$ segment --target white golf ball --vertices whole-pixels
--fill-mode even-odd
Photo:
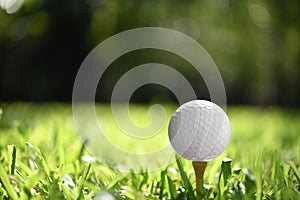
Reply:
[[[199,161],[208,161],[220,155],[226,148],[230,140],[231,130],[229,118],[223,110],[217,105],[209,101],[201,100],[194,100],[184,104],[177,109],[170,120],[168,132],[169,132],[169,137],[171,144],[177,153],[188,160]]]

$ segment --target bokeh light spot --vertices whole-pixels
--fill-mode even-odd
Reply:
[[[261,5],[255,4],[251,4],[249,7],[249,13],[250,17],[254,24],[261,28],[267,28],[269,26],[270,18],[269,13],[265,7]]]

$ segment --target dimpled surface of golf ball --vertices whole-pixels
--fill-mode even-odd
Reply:
[[[199,161],[208,161],[220,155],[226,148],[230,140],[231,130],[229,118],[223,110],[217,105],[209,101],[203,100],[194,100],[184,104],[177,109],[170,120],[168,132],[169,132],[169,137],[171,144],[177,153],[188,160]]]

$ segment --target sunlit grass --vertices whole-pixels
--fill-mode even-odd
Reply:
[[[104,199],[104,195],[119,199],[194,199],[195,191],[191,191],[190,183],[194,189],[195,179],[191,163],[183,159],[179,162],[172,164],[166,168],[150,173],[145,170],[140,173],[122,173],[93,158],[82,145],[75,128],[70,104],[35,104],[15,103],[13,104],[0,104],[3,111],[0,121],[0,199],[30,199],[34,198],[41,199]],[[205,173],[204,184],[201,192],[204,198],[221,199],[300,199],[300,173],[299,169],[300,157],[300,141],[299,137],[300,123],[300,112],[283,110],[277,107],[264,109],[249,107],[228,107],[228,113],[232,126],[232,138],[227,150],[217,158],[209,162]],[[110,128],[109,134],[113,142],[119,142],[114,137],[117,131],[107,105],[98,105],[96,109],[98,117]],[[151,122],[147,114],[148,106],[138,105],[132,105],[131,110],[132,117],[138,124],[145,125]],[[147,152],[167,142],[167,127],[163,127],[160,138],[150,143],[155,146],[145,147]],[[168,119],[176,108],[175,104],[166,107]],[[131,148],[130,140],[123,139],[123,143],[119,143],[124,148]],[[224,157],[230,158],[223,161]]]
[[[144,139],[136,138],[124,133],[115,122],[114,117],[110,110],[110,105],[98,105],[96,110],[98,118],[99,125],[101,126],[103,132],[110,142],[122,149],[132,153],[147,153],[159,150],[167,146],[169,143],[167,132],[168,126],[168,122],[171,116],[176,109],[176,105],[164,105],[167,116],[165,119],[161,119],[166,121],[165,122],[164,126],[159,130],[148,136]],[[130,111],[129,115],[132,120],[134,125],[142,127],[146,127],[152,123],[149,113],[149,107],[144,105],[137,105],[130,106]]]

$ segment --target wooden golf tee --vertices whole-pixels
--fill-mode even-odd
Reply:
[[[194,170],[196,178],[196,187],[197,199],[200,200],[201,200],[200,194],[199,194],[201,185],[201,183],[202,185],[201,180],[203,180],[203,177],[207,163],[208,162],[204,162],[194,161],[192,163]]]

